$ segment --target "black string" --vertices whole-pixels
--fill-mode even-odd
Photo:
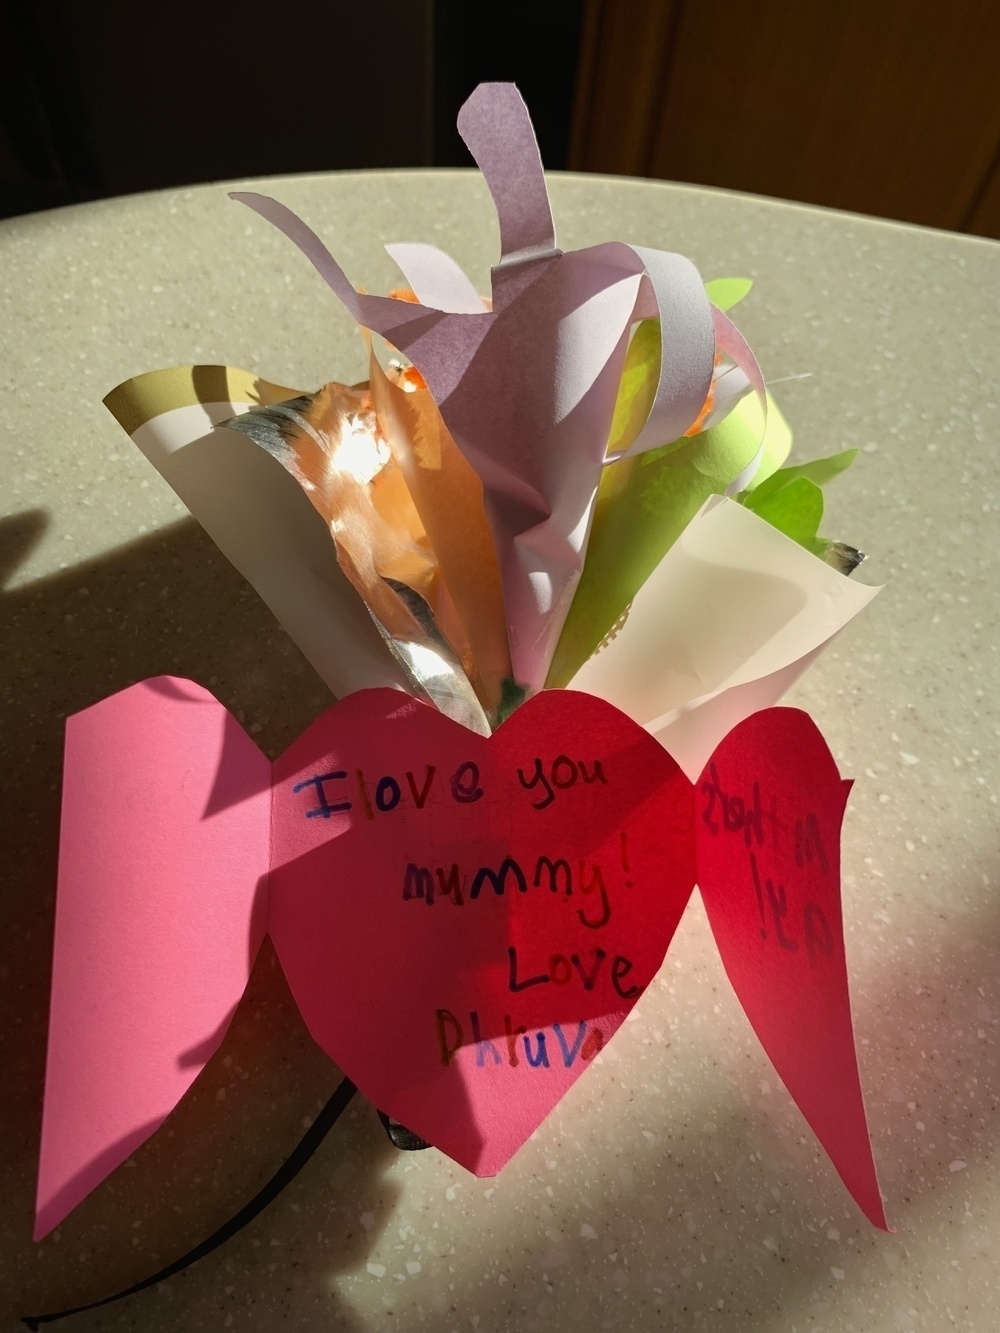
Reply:
[[[357,1088],[349,1079],[344,1078],[297,1146],[275,1174],[239,1212],[202,1242],[180,1258],[153,1275],[115,1294],[85,1305],[47,1314],[23,1317],[22,1323],[32,1330],[37,1330],[43,1325],[126,1298],[163,1281],[193,1264],[223,1244],[259,1215],[295,1177],[319,1147],[329,1131],[347,1107]]]

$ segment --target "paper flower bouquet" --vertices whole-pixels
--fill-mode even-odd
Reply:
[[[685,257],[615,242],[560,252],[531,124],[514,87],[482,85],[462,108],[458,124],[497,205],[501,253],[485,300],[448,256],[424,244],[389,245],[405,284],[387,297],[357,291],[313,231],[273,198],[235,196],[292,239],[370,339],[370,380],[303,393],[225,367],[192,367],[139,377],[109,395],[110,410],[273,610],[340,700],[272,765],[228,712],[200,686],[167,676],[139,684],[69,719],[37,1229],[42,1236],[161,1124],[221,1043],[267,933],[312,1036],[379,1109],[475,1173],[496,1174],[595,1059],[655,977],[696,883],[730,979],[769,1056],[864,1213],[884,1227],[854,1051],[840,902],[839,831],[849,788],[810,718],[774,703],[874,593],[848,579],[858,553],[818,536],[823,483],[852,458],[783,467],[791,439],[751,351],[726,312],[750,287],[736,279],[706,284]]]

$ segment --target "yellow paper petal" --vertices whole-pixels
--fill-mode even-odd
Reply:
[[[251,404],[257,406],[273,405],[299,396],[303,391],[276,385],[239,368],[219,365],[189,365],[146,373],[120,384],[105,397],[104,403],[129,435],[148,422],[168,411],[198,404]]]
[[[648,416],[654,400],[660,370],[661,342],[659,321],[654,319],[640,321],[636,328],[627,350],[611,425],[607,454],[613,455],[627,448],[638,436]]]

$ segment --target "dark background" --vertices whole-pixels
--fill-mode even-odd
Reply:
[[[584,0],[504,0],[494,11],[501,16],[486,43],[482,11],[465,0],[371,0],[367,4],[312,0],[184,0],[138,5],[132,0],[1,0],[0,19],[0,214],[9,215],[111,195],[242,177],[340,169],[473,165],[455,129],[456,113],[469,92],[483,79],[514,79],[530,104],[544,158],[554,168],[567,165]]]
[[[0,0],[0,217],[129,192],[245,177],[341,169],[470,165],[453,123],[465,95],[484,79],[514,79],[530,106],[546,166],[679,180],[757,193],[1000,237],[1000,7],[995,0],[961,0],[917,9],[910,0],[503,0],[488,7],[460,0],[146,0]]]

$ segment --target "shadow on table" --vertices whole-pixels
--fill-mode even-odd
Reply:
[[[526,1149],[538,1162],[536,1191],[517,1202],[518,1232],[507,1235],[498,1217],[492,1233],[494,1258],[487,1275],[465,1273],[448,1300],[456,1327],[482,1311],[482,1328],[510,1327],[528,1333],[575,1327],[618,1329],[702,1328],[737,1333],[786,1333],[790,1327],[897,1327],[893,1310],[941,1280],[949,1283],[944,1300],[959,1299],[949,1255],[995,1252],[989,1217],[969,1211],[969,1194],[989,1193],[998,1136],[995,1111],[1000,1100],[1000,1047],[997,1042],[1000,906],[979,916],[924,913],[929,929],[905,962],[906,948],[854,1005],[873,1139],[894,1236],[875,1230],[858,1211],[751,1035],[722,1049],[707,1026],[685,1031],[640,1059],[616,1065],[610,1077],[634,1089],[620,1143],[574,1172],[572,1194],[546,1166],[545,1158],[587,1153],[577,1126],[588,1096],[581,1084],[571,1093],[564,1123],[561,1109]],[[723,1105],[695,1105],[681,1097],[677,1113],[644,1104],[653,1061],[667,1068],[679,1044],[704,1050],[704,1061],[731,1072],[731,1091]],[[1000,883],[1000,854],[965,869],[971,885],[987,874]],[[720,966],[712,988],[725,1010],[736,1004]],[[941,1258],[939,1272],[911,1249],[933,1239]],[[686,975],[676,977],[677,1015],[690,1017],[683,1004]],[[509,1266],[503,1255],[509,1241],[521,1261]],[[655,1145],[639,1135],[648,1125],[658,1131]],[[961,1229],[950,1242],[939,1234],[949,1224]],[[963,902],[965,884],[954,884],[954,901]],[[992,1008],[983,1001],[978,978],[991,995]],[[555,1186],[555,1202],[542,1195],[545,1185]],[[965,1225],[978,1217],[980,1239]],[[404,1318],[397,1328],[418,1329]]]
[[[170,671],[209,686],[273,757],[330,702],[327,692],[263,605],[190,519],[93,561],[0,594],[0,703],[2,907],[4,1121],[0,1157],[3,1328],[15,1328],[17,1316],[93,1300],[143,1278],[201,1240],[249,1199],[289,1153],[339,1077],[301,1024],[270,945],[266,943],[224,1045],[166,1125],[38,1247],[30,1241],[44,1059],[64,716],[136,681]],[[863,1072],[895,1239],[874,1231],[859,1215],[756,1046],[706,1049],[704,1057],[732,1070],[732,1091],[724,1106],[700,1106],[683,1122],[666,1111],[643,1117],[641,1082],[651,1071],[620,1065],[615,1076],[635,1084],[635,1111],[607,1165],[593,1164],[587,1198],[518,1199],[523,1228],[508,1239],[518,1255],[527,1249],[532,1210],[549,1209],[537,1232],[559,1236],[503,1271],[506,1281],[492,1303],[498,1268],[456,1273],[447,1304],[457,1325],[478,1312],[526,1332],[557,1327],[689,1327],[785,1331],[791,1311],[833,1318],[857,1281],[896,1270],[908,1240],[935,1210],[954,1213],[987,1165],[1000,1086],[996,1030],[970,977],[992,985],[1000,972],[1000,908],[995,915],[940,917],[912,952],[894,951],[879,983],[855,998]],[[230,1311],[289,1326],[359,1329],[362,1323],[336,1291],[338,1277],[362,1268],[396,1204],[396,1187],[383,1176],[394,1155],[370,1108],[359,1099],[282,1199],[227,1246],[161,1287],[65,1324],[70,1333],[115,1326],[221,1327]],[[10,574],[44,533],[45,517],[34,512],[0,523],[0,567]],[[539,1160],[538,1194],[558,1177],[542,1173],[547,1143],[587,1091],[586,1079],[523,1152]],[[660,1143],[640,1138],[637,1126],[649,1122],[661,1129]],[[985,857],[966,874],[997,873]],[[710,1043],[706,1029],[677,1039]],[[417,1327],[398,1309],[393,1327]],[[671,1050],[655,1047],[656,1062],[670,1062]],[[484,1200],[481,1230],[494,1226]]]
[[[91,561],[0,594],[0,830],[3,931],[0,956],[5,998],[2,1030],[3,1134],[0,1138],[0,1188],[5,1205],[0,1223],[0,1328],[17,1327],[17,1318],[96,1300],[146,1277],[198,1243],[244,1205],[287,1156],[340,1078],[306,1032],[268,942],[221,1049],[166,1124],[39,1246],[31,1241],[51,957],[64,717],[140,679],[167,672],[192,678],[210,687],[273,757],[330,703],[330,695],[263,605],[190,519]],[[67,1322],[65,1328],[83,1331],[156,1317],[186,1328],[189,1318],[212,1327],[266,1290],[280,1307],[304,1281],[316,1285],[337,1328],[357,1327],[332,1284],[336,1274],[361,1266],[395,1204],[395,1188],[381,1177],[395,1156],[371,1108],[357,1098],[306,1169],[276,1204],[228,1245],[162,1287]],[[0,569],[7,581],[46,532],[47,516],[35,510],[0,522]],[[293,1230],[280,1213],[301,1209]]]

